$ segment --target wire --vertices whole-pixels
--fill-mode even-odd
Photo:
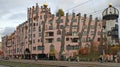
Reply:
[[[78,7],[83,5],[91,1],[92,0],[87,0],[87,1],[79,4],[73,7],[66,10],[65,11],[65,12]],[[102,11],[106,8],[102,9],[88,13],[86,14],[90,14],[95,15],[99,13],[101,13],[101,11]],[[120,6],[115,6],[119,9],[120,7]]]
[[[101,11],[105,10],[106,9],[105,8],[95,11],[88,13],[89,14],[95,15],[101,13]],[[120,7],[120,6],[115,6],[119,9]]]
[[[65,12],[77,7],[81,6],[91,1],[92,0],[88,0],[88,1],[81,3],[73,7],[66,10],[65,11]]]
[[[100,12],[104,10],[105,9],[101,9],[96,11],[94,11],[87,14],[92,14]]]

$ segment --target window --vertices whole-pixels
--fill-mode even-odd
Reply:
[[[36,29],[37,28],[33,27],[33,31],[36,31]]]
[[[36,26],[38,26],[38,23],[36,23]]]
[[[40,19],[42,19],[42,15],[40,15]]]
[[[52,38],[45,40],[49,43],[52,43],[53,41],[53,39]]]
[[[77,19],[73,19],[72,22],[77,22]]]
[[[72,42],[78,42],[78,38],[74,38],[73,37]]]
[[[94,35],[94,31],[91,31],[91,35]]]
[[[86,42],[86,38],[82,38],[82,42]]]
[[[41,27],[39,27],[39,32],[41,32]]]
[[[63,19],[61,19],[60,22],[63,23]]]
[[[35,20],[38,18],[34,17],[34,21]]]
[[[27,31],[30,32],[30,29]]]
[[[36,47],[33,47],[33,50],[36,50]]]
[[[58,43],[60,40],[61,42],[61,38],[57,38]]]
[[[33,34],[33,37],[35,37],[35,34]]]
[[[77,25],[73,25],[72,28],[77,28],[78,26]]]
[[[67,17],[66,22],[69,22],[69,19]]]
[[[100,38],[98,38],[98,41],[100,41]]]
[[[86,36],[87,35],[87,31],[84,31],[83,34],[84,35]]]
[[[98,27],[99,30],[101,28],[101,24],[99,22]]]
[[[53,30],[53,26],[49,26],[49,30]]]
[[[72,36],[78,36],[78,32],[74,32],[73,31]]]
[[[49,21],[47,22],[52,25],[52,20],[51,20]]]
[[[39,33],[39,37],[43,36],[42,35],[42,33]]]
[[[49,32],[49,36],[54,36],[54,32]]]
[[[33,40],[33,43],[35,43],[35,40]]]
[[[95,25],[90,25],[90,28],[93,29],[95,28]]]
[[[40,39],[38,39],[38,42],[40,42]]]
[[[67,50],[71,50],[71,46],[69,45],[67,45],[66,48]]]
[[[38,46],[38,50],[44,50],[44,46]]]
[[[66,41],[69,41],[69,38],[66,38]]]
[[[39,11],[36,10],[34,10],[34,14],[35,14]]]
[[[63,23],[63,19],[57,19],[56,22],[59,23]]]
[[[25,36],[25,39],[27,39],[27,36]]]
[[[113,31],[112,34],[114,35],[118,35],[118,31]]]
[[[65,27],[62,25],[60,25],[60,29],[63,29]]]
[[[61,34],[61,30],[58,30],[57,33],[59,36]]]
[[[90,37],[88,37],[87,39],[86,37],[86,42],[89,42],[90,41]]]
[[[99,31],[98,30],[98,35],[101,35],[103,33]]]
[[[70,45],[70,44],[66,46],[66,49],[69,50],[76,50],[80,48],[80,46],[78,45]]]
[[[34,22],[34,27],[36,25]]]
[[[81,22],[84,22],[84,19],[81,19]]]
[[[84,24],[83,29],[87,29],[87,25],[85,25]]]

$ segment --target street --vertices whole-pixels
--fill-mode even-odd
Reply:
[[[39,61],[31,60],[8,60],[6,61],[18,62],[29,63],[42,64],[49,65],[53,65],[61,67],[120,67],[120,63],[107,63],[93,62],[84,62],[82,61],[78,62],[72,61],[74,62],[64,61],[52,61],[46,60],[48,61],[44,60],[37,60]]]
[[[8,67],[10,66],[6,66],[0,65],[0,67]]]

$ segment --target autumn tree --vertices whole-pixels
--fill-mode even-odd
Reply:
[[[114,54],[118,54],[117,53],[119,50],[119,46],[117,45],[113,46],[110,48],[110,53]]]
[[[64,16],[64,11],[61,9],[60,9],[56,12],[56,16]]]

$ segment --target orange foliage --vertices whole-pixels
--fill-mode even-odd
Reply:
[[[89,53],[89,49],[87,48],[82,48],[79,50],[79,54],[85,55]]]
[[[0,51],[0,55],[3,55],[3,53],[4,52]]]

